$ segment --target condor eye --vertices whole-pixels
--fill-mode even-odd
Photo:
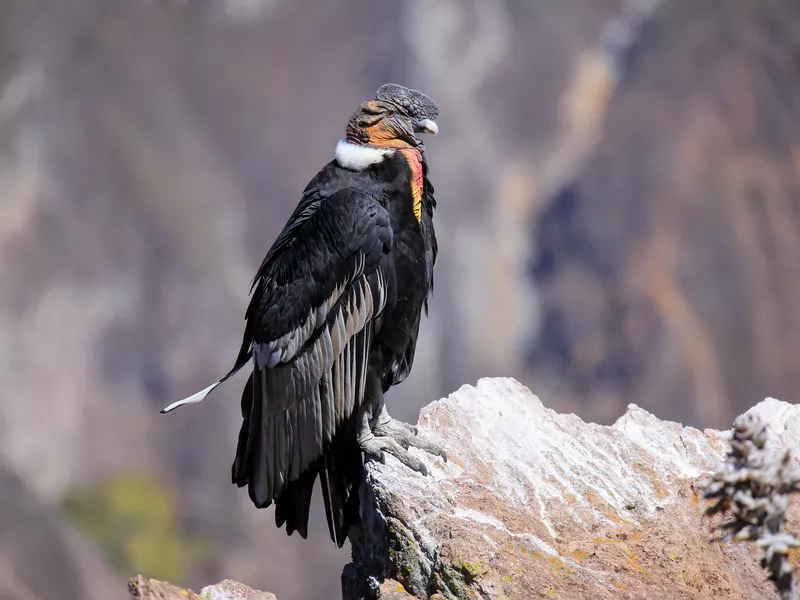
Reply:
[[[392,117],[394,116],[394,112],[392,111],[387,111],[385,114],[386,117]]]

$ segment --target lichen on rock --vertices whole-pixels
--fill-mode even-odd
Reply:
[[[389,456],[384,464],[368,460],[361,492],[363,522],[352,531],[353,562],[345,568],[342,580],[344,600],[386,598],[381,584],[391,578],[413,597],[450,600],[566,597],[571,598],[737,598],[743,600],[776,597],[759,565],[757,549],[710,544],[718,518],[706,518],[699,481],[711,473],[723,459],[730,432],[702,431],[663,421],[633,404],[613,426],[601,426],[549,410],[526,388],[513,379],[481,379],[476,386],[466,386],[421,410],[419,434],[441,445],[450,457],[447,463],[417,452],[429,470],[427,478],[410,471]],[[776,421],[783,443],[800,446],[800,408],[770,399],[754,407]]]

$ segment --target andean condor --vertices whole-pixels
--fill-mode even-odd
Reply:
[[[183,404],[198,402],[249,362],[253,366],[241,400],[243,419],[232,469],[232,482],[240,487],[247,486],[252,502],[260,509],[275,503],[275,523],[306,538],[311,494],[319,475],[331,539],[341,548],[358,507],[358,489],[363,472],[362,452],[384,461],[386,451],[414,470],[426,475],[425,465],[407,451],[410,445],[447,459],[442,449],[417,437],[415,428],[388,416],[383,393],[406,378],[412,366],[422,313],[432,288],[437,246],[432,220],[435,203],[422,143],[415,133],[437,133],[438,104],[422,93],[396,84],[384,84],[373,99],[363,103],[347,123],[346,136],[336,145],[335,156],[308,184],[295,211],[263,261],[253,282],[241,349],[233,369],[213,385],[162,410],[167,412]]]

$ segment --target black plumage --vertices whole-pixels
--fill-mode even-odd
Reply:
[[[231,475],[233,484],[247,488],[251,500],[259,509],[275,503],[275,523],[306,538],[311,495],[316,479],[320,477],[331,539],[341,547],[357,507],[357,492],[363,472],[362,451],[376,452],[366,441],[383,405],[383,393],[406,378],[412,368],[420,320],[432,287],[437,248],[432,219],[435,203],[423,147],[413,134],[436,131],[437,104],[421,93],[389,83],[353,115],[335,158],[311,180],[293,214],[264,259],[253,282],[242,345],[234,368],[219,382],[181,403],[198,401],[250,361],[253,369],[242,394],[242,424]]]

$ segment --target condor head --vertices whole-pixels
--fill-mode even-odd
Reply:
[[[423,150],[422,142],[415,137],[417,133],[438,133],[438,127],[435,120],[438,116],[438,106],[432,98],[418,91],[397,84],[387,83],[378,90],[375,99],[364,102],[350,119],[347,129],[347,142],[378,148],[396,148],[411,147]]]

